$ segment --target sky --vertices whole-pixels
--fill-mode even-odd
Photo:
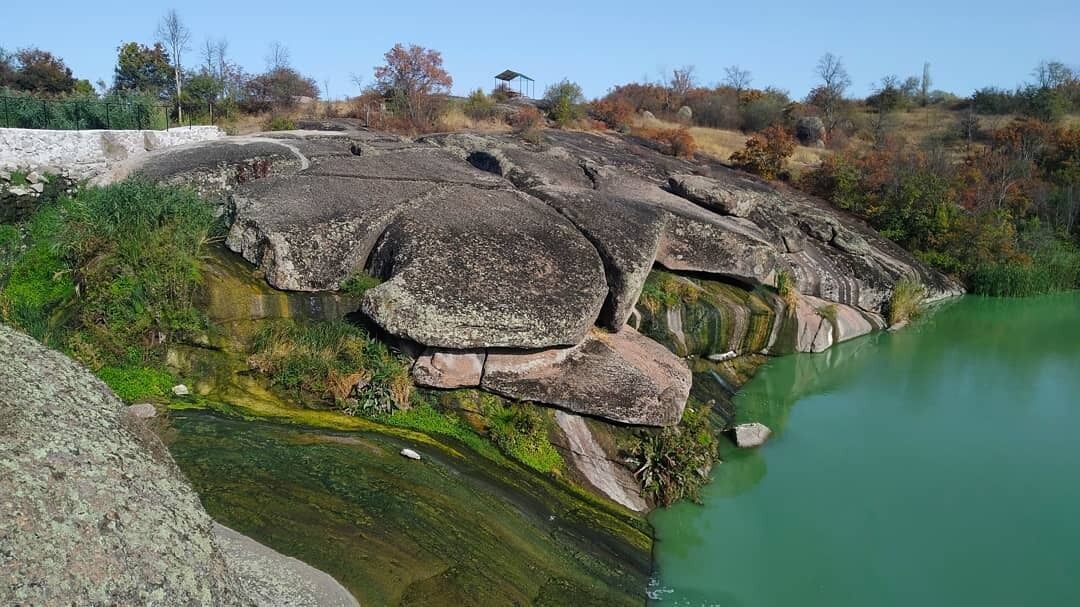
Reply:
[[[383,53],[396,43],[414,43],[441,51],[458,95],[479,87],[492,88],[494,74],[509,68],[534,77],[538,96],[546,85],[568,78],[580,84],[589,98],[602,96],[611,86],[631,81],[659,80],[674,68],[691,64],[701,85],[721,82],[727,66],[738,65],[752,73],[754,87],[776,86],[801,99],[815,84],[815,63],[825,51],[841,56],[852,78],[851,96],[866,96],[883,75],[921,75],[923,62],[930,62],[934,87],[964,95],[988,85],[1010,88],[1030,80],[1033,67],[1041,60],[1054,59],[1080,66],[1080,0],[913,0],[894,2],[777,0],[733,2],[714,1],[562,0],[478,2],[441,0],[398,0],[335,2],[262,1],[257,3],[192,0],[179,3],[51,0],[47,18],[18,19],[0,29],[0,47],[11,50],[34,45],[62,56],[78,78],[111,82],[117,47],[128,40],[151,44],[159,18],[173,7],[192,31],[192,49],[184,56],[185,66],[198,64],[198,48],[206,37],[228,39],[230,57],[250,72],[263,71],[269,43],[277,40],[289,48],[293,66],[313,78],[335,98],[358,94],[355,77],[370,85]]]

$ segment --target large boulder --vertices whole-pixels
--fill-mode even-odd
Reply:
[[[628,327],[617,333],[594,331],[577,346],[534,352],[492,352],[488,355],[481,387],[512,398],[554,405],[573,412],[627,424],[659,426],[673,425],[680,420],[690,390],[691,374],[685,362],[660,345]]]
[[[386,230],[368,262],[371,273],[389,280],[363,294],[363,311],[386,331],[426,345],[450,348],[499,347],[538,348],[579,343],[597,318],[607,292],[603,265],[593,245],[571,224],[544,203],[519,192],[456,186],[442,188],[400,215]]]
[[[802,145],[806,146],[823,147],[826,136],[826,128],[824,122],[818,116],[804,116],[797,120],[795,129],[797,138]]]
[[[254,557],[252,543],[222,545],[223,541],[237,542],[236,533],[224,539],[160,441],[146,425],[146,419],[129,412],[102,382],[75,362],[6,327],[0,326],[0,451],[0,605],[356,605],[348,594],[327,576],[289,558],[291,574],[300,581],[318,580],[318,588],[310,592],[306,584],[278,584],[286,558],[266,549],[259,551],[262,567],[245,567]]]

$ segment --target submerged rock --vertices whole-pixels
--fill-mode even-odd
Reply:
[[[421,458],[420,454],[413,450],[408,448],[405,448],[400,451],[400,455],[409,459],[415,460],[419,461]]]

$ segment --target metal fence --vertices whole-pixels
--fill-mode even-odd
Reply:
[[[169,104],[158,104],[135,101],[111,101],[92,99],[51,100],[28,97],[0,96],[0,126],[12,128],[72,130],[96,129],[117,130],[166,130],[174,127],[195,124],[192,114],[188,111],[184,125],[178,121],[176,107]],[[213,106],[208,106],[209,114],[213,118]]]

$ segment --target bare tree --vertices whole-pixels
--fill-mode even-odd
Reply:
[[[1040,88],[1056,88],[1074,80],[1076,76],[1071,68],[1059,61],[1052,61],[1042,60],[1031,74],[1037,79]]]
[[[751,72],[742,68],[737,65],[733,65],[725,69],[725,84],[733,88],[738,92],[741,92],[749,87],[752,80]]]
[[[925,107],[929,102],[930,86],[931,88],[932,82],[930,71],[930,62],[924,62],[923,70],[920,85],[920,104]]]
[[[209,36],[204,39],[204,41],[200,49],[200,54],[205,64],[206,73],[216,77],[216,46],[213,40]]]
[[[265,58],[267,65],[268,71],[272,71],[283,68],[289,67],[290,63],[290,53],[287,47],[279,41],[274,41],[270,43],[267,56]]]
[[[818,76],[822,79],[824,86],[837,97],[841,97],[850,85],[851,80],[846,69],[843,64],[842,58],[827,52],[819,59],[816,70]]]
[[[669,85],[674,98],[678,99],[681,104],[684,101],[686,96],[695,85],[696,79],[694,74],[695,68],[693,65],[687,65],[673,70]]]
[[[822,84],[810,93],[814,104],[821,108],[827,132],[830,136],[840,121],[840,114],[844,93],[852,82],[840,57],[828,52],[819,59],[816,69],[816,74],[822,79]]]
[[[174,74],[176,90],[176,101],[178,113],[178,120],[182,121],[181,95],[182,91],[182,54],[189,49],[189,44],[191,37],[191,32],[183,22],[175,9],[170,9],[159,23],[157,30],[157,37],[168,47],[173,59]]]

